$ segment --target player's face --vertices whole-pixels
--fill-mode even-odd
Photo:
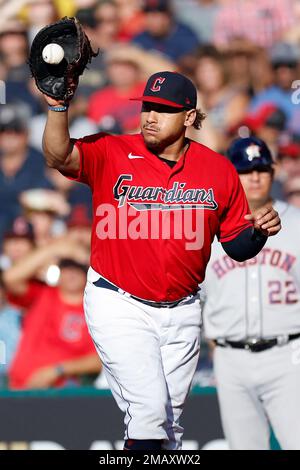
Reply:
[[[273,176],[272,172],[265,169],[259,169],[261,170],[256,170],[246,173],[239,173],[240,180],[244,189],[249,204],[253,204],[257,206],[265,204],[269,198],[272,184]]]
[[[181,138],[185,133],[186,128],[190,123],[193,111],[187,111],[172,107],[154,103],[143,102],[141,116],[141,130],[146,145],[150,150],[157,151],[171,145]]]

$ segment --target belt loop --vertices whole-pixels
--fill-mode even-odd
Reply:
[[[219,345],[225,347],[227,343],[227,341],[223,338],[217,338],[216,341],[217,345]]]
[[[132,296],[127,292],[125,291],[120,288],[118,288],[118,293],[120,293],[120,294],[125,296],[125,297],[129,298]]]
[[[287,344],[289,340],[289,336],[287,335],[282,335],[277,337],[277,344],[278,346],[282,346]]]

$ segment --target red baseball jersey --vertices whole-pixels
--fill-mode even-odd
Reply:
[[[172,168],[147,149],[141,134],[117,136],[97,134],[77,140],[81,163],[79,173],[75,180],[89,184],[93,194],[93,219],[91,250],[91,265],[95,271],[124,290],[143,299],[158,301],[173,301],[184,297],[197,290],[198,283],[203,281],[211,250],[211,244],[216,234],[221,242],[229,241],[251,224],[243,218],[245,214],[250,213],[247,201],[237,173],[230,161],[203,145],[190,140],[189,148]]]

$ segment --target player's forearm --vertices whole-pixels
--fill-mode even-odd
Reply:
[[[67,111],[63,112],[58,112],[49,110],[48,113],[47,120],[43,136],[43,149],[46,160],[48,166],[58,168],[64,164],[68,156],[72,150],[72,145],[70,138],[68,124],[68,115]]]
[[[268,237],[250,227],[240,232],[232,241],[222,243],[222,246],[228,256],[239,262],[242,262],[248,259],[252,258],[258,254],[266,243]]]
[[[88,374],[98,374],[102,368],[102,364],[96,352],[87,356],[81,357],[77,359],[66,361],[61,363],[60,365],[62,368],[65,376],[78,376]]]

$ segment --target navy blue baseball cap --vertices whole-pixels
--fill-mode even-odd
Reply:
[[[227,154],[229,158],[235,167],[238,172],[248,172],[257,169],[267,170],[267,171],[271,169],[274,162],[270,151],[265,142],[260,139],[256,137],[251,137],[247,138],[239,138],[233,141],[228,149]]]
[[[168,106],[184,110],[195,109],[197,104],[197,91],[192,81],[183,75],[176,72],[164,71],[153,74],[148,80],[142,97],[134,98],[130,98],[133,100],[157,103]]]

